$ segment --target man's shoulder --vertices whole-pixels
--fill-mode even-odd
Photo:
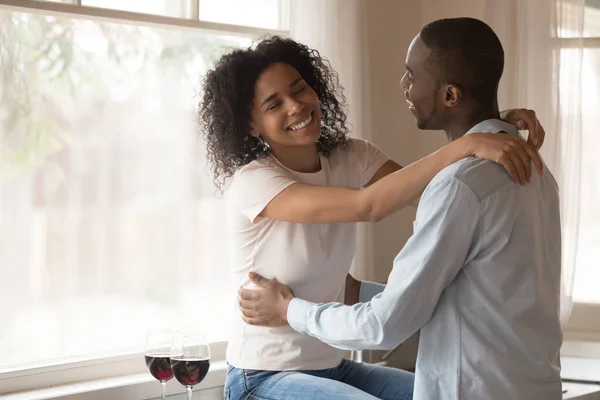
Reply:
[[[483,159],[472,157],[467,157],[445,168],[437,174],[431,182],[429,186],[444,184],[453,181],[466,187],[480,200],[482,200],[499,189],[513,182],[507,171],[499,164]]]

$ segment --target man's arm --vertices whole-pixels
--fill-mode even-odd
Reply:
[[[353,306],[345,306],[338,303],[316,304],[299,299],[292,299],[287,309],[287,320],[291,327],[300,332],[308,334],[336,347],[347,349],[391,349],[398,345],[428,322],[443,291],[453,280],[467,260],[474,233],[478,227],[480,208],[479,201],[469,188],[456,178],[449,178],[430,187],[424,195],[418,212],[416,231],[394,261],[394,267],[384,290],[367,303],[359,303]]]

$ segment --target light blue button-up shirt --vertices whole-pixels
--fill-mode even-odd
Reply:
[[[559,352],[563,340],[559,317],[561,266],[561,240],[558,187],[547,168],[542,177],[533,172],[531,184],[524,186],[514,183],[502,167],[490,161],[469,157],[442,170],[430,183],[423,194],[417,212],[413,235],[395,259],[387,286],[364,282],[361,288],[361,302],[351,307],[337,303],[317,304],[294,298],[288,307],[288,320],[293,329],[313,336],[333,346],[344,349],[392,349],[421,328],[415,382],[414,399],[500,399],[561,399]],[[502,132],[519,135],[515,127],[498,120],[486,120],[467,132]]]

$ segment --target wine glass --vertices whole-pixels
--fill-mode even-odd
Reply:
[[[170,362],[171,368],[175,377],[180,383],[186,387],[188,400],[192,400],[192,390],[194,386],[202,381],[207,375],[210,365],[210,349],[206,337],[202,334],[183,334],[177,337],[171,349],[170,358]]]
[[[170,363],[170,351],[173,345],[174,341],[178,335],[177,331],[166,329],[151,330],[146,339],[145,348],[145,362],[153,377],[160,381],[162,390],[162,400],[166,399],[166,384],[173,376],[173,372]]]

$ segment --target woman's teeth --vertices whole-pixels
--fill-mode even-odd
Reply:
[[[293,131],[304,128],[305,127],[312,121],[312,114],[308,114],[310,115],[303,121],[302,121],[299,123],[291,126],[289,129]]]

